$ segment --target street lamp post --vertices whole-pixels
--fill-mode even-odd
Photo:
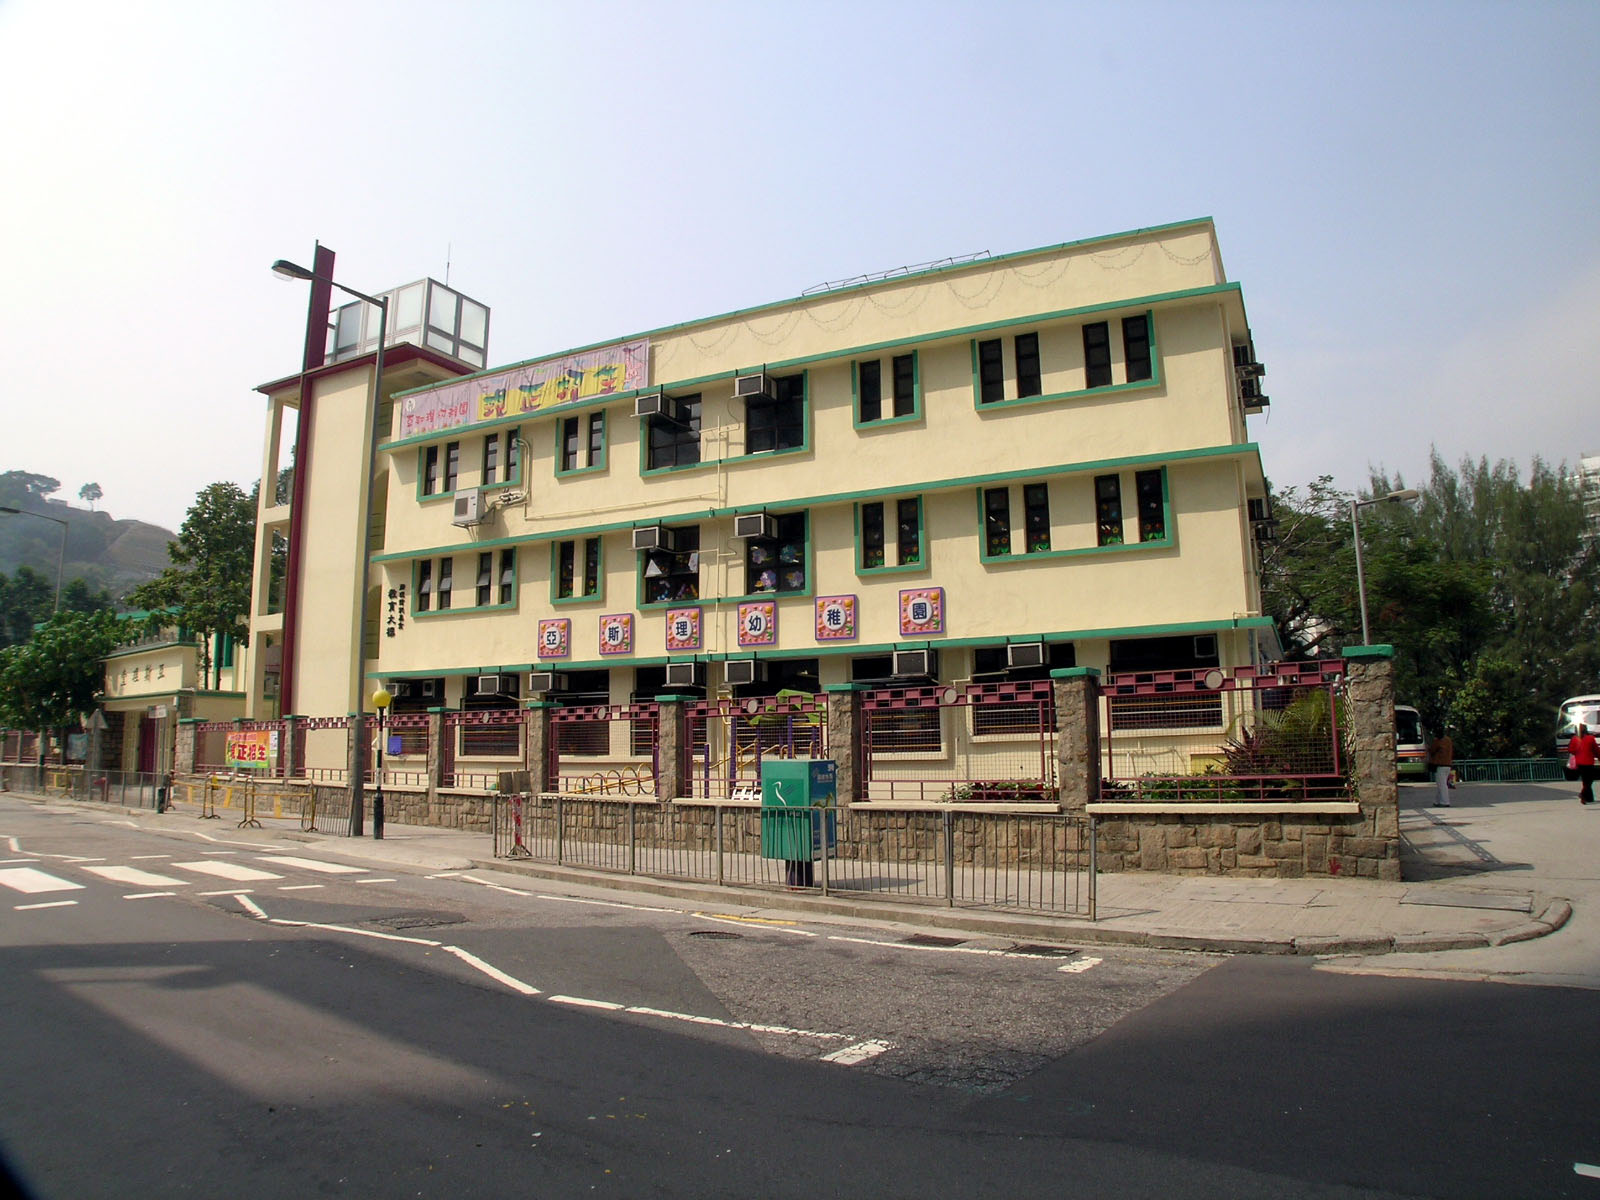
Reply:
[[[1419,498],[1420,492],[1415,489],[1403,489],[1391,492],[1383,496],[1360,501],[1353,499],[1349,502],[1354,544],[1363,645],[1370,645],[1370,638],[1361,541],[1359,529],[1359,509],[1387,502],[1411,502]]]
[[[53,522],[61,526],[61,539],[58,554],[58,567],[56,577],[54,606],[53,611],[59,613],[61,596],[65,554],[66,550],[69,524],[66,520],[31,511],[8,506],[0,506],[0,513],[29,516]]]
[[[365,638],[369,614],[368,587],[371,565],[370,521],[371,488],[376,472],[381,431],[378,422],[381,400],[381,386],[387,331],[388,298],[366,294],[327,278],[327,283],[349,295],[378,307],[380,317],[371,393],[371,425],[366,502],[358,510],[359,577],[357,581],[359,614],[355,637],[356,681],[358,699],[365,675]],[[350,836],[363,836],[364,784],[358,779],[352,795],[348,832]],[[317,278],[311,271],[281,258],[272,264],[272,271],[284,279],[312,281]],[[357,744],[365,749],[364,718],[357,703]],[[376,812],[374,837],[381,837],[381,817]],[[381,810],[381,789],[377,800]]]
[[[378,730],[378,741],[375,780],[375,791],[373,811],[372,834],[374,839],[381,840],[384,836],[385,816],[383,786],[383,767],[386,737],[385,730],[385,716],[392,699],[391,694],[381,686],[372,693],[371,700],[377,712]]]

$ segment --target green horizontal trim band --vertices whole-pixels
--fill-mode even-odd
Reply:
[[[1241,457],[1260,453],[1257,443],[1244,443],[1087,461],[1042,468],[1024,468],[988,474],[947,478],[913,485],[900,484],[875,488],[775,500],[767,503],[674,512],[655,512],[646,518],[503,538],[374,555],[372,562],[383,563],[441,556],[511,545],[528,544],[622,530],[650,524],[680,525],[697,520],[764,511],[784,511],[886,496],[900,496],[1011,481],[1070,475],[1119,467],[1161,464],[1215,458]]]
[[[909,346],[923,346],[1020,326],[1035,325],[1101,313],[1215,296],[1243,294],[1239,282],[1226,282],[1030,314],[973,325],[934,330],[880,342],[838,347],[804,356],[766,362],[762,368],[770,373],[818,363],[857,358]],[[476,434],[533,420],[568,415],[629,400],[643,392],[685,390],[722,380],[730,380],[743,369],[735,368],[706,375],[651,383],[646,387],[483,422],[475,422],[380,444],[381,453],[432,442],[447,441],[465,434]],[[617,338],[586,347],[530,360],[482,374],[498,374],[528,365],[631,339]],[[1138,386],[1159,386],[1146,381],[1086,390],[1086,395]],[[440,387],[462,383],[460,378],[429,386]]]
[[[1009,253],[978,260],[933,267],[887,279],[881,279],[730,311],[536,356],[507,365],[491,368],[443,382],[457,383],[537,364],[632,340],[688,330],[701,326],[772,311],[792,305],[845,295],[890,283],[897,285],[909,281],[1012,263],[1031,257],[1063,252],[1116,241],[1172,232],[1182,229],[1214,226],[1214,219],[1208,216],[1154,226],[1134,229]],[[428,390],[439,385],[432,384],[393,393],[396,398]]]
[[[1348,646],[1343,649],[1342,656],[1348,660],[1391,659],[1396,655],[1392,644],[1375,644],[1368,646]]]

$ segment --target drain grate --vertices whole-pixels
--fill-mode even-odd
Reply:
[[[1023,943],[1013,943],[1010,948],[1012,952],[1029,954],[1044,957],[1073,957],[1080,953],[1078,950],[1050,945]]]

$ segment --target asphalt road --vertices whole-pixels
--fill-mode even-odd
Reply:
[[[95,811],[67,816],[0,798],[0,1140],[36,1196],[1022,1196],[1598,1196],[1600,1184],[1573,1167],[1600,1160],[1590,1101],[1599,1056],[1588,991],[1327,974],[1307,962],[966,942],[842,924],[751,923],[720,914],[562,896],[505,875],[327,869],[326,855],[248,844],[248,833],[155,832]]]

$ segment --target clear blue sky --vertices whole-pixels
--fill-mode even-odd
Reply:
[[[367,292],[433,274],[492,306],[491,362],[496,364],[797,294],[814,283],[974,251],[1005,252],[1206,215],[1216,219],[1227,274],[1242,284],[1273,407],[1252,424],[1270,477],[1284,485],[1330,472],[1342,487],[1363,486],[1370,466],[1421,476],[1429,453],[1573,461],[1600,440],[1600,3],[1299,4],[751,3],[136,3],[0,0],[0,225],[7,284],[0,292],[0,406],[8,432],[0,466],[56,476],[67,499],[95,480],[111,513],[177,526],[199,488],[223,478],[248,487],[260,471],[264,408],[253,386],[297,369],[306,291],[268,274],[276,257],[308,262],[317,238],[337,251],[340,280]]]

